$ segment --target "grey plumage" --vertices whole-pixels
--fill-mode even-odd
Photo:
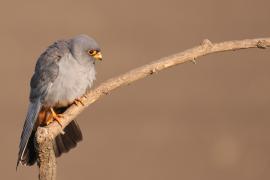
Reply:
[[[41,107],[41,104],[38,98],[35,102],[30,102],[27,115],[25,121],[22,134],[21,137],[21,139],[19,147],[19,155],[16,168],[17,168],[20,160],[24,160],[23,157],[27,144],[32,133],[32,131],[35,125],[35,118],[36,120]]]
[[[39,125],[37,121],[37,116],[42,109],[53,107],[58,113],[62,113],[69,105],[73,103],[75,99],[80,97],[91,87],[93,82],[95,79],[95,69],[94,65],[95,57],[88,54],[90,49],[99,52],[100,50],[95,40],[85,35],[80,35],[68,40],[62,40],[56,42],[47,48],[45,52],[41,55],[37,61],[34,74],[32,77],[30,84],[31,89],[30,94],[30,102],[20,141],[17,165],[21,162],[22,164],[31,165],[36,161],[36,155],[34,153],[33,141],[34,133]],[[66,131],[65,135],[60,135],[55,138],[55,150],[56,156],[60,156],[63,152],[67,152],[71,148],[75,147],[78,141],[82,140],[82,135],[79,127],[77,123],[74,121],[63,130]]]

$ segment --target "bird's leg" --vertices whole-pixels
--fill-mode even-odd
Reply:
[[[47,114],[45,110],[41,110],[38,115],[38,124],[44,125],[45,123],[43,122],[46,122]]]
[[[51,113],[48,118],[46,122],[47,125],[53,122],[53,121],[57,121],[60,126],[62,127],[61,120],[61,118],[64,116],[61,114],[56,114],[53,108],[51,107],[50,106],[50,111]]]
[[[82,102],[81,98],[77,98],[74,100],[74,104],[78,106],[80,105],[85,106],[84,102]]]
[[[46,120],[44,124],[46,125],[46,126],[50,124],[54,121],[53,117],[51,113],[47,114]]]

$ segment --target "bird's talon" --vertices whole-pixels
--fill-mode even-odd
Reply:
[[[61,124],[61,120],[60,119],[62,118],[58,117],[54,119],[56,120],[55,121],[62,127],[64,126]]]
[[[47,125],[53,122],[54,121],[55,121],[62,127],[63,127],[61,123],[61,118],[65,117],[64,116],[63,114],[56,114],[53,109],[54,108],[50,108],[51,114],[52,117],[48,119],[46,123]]]
[[[47,120],[45,124],[47,125],[45,126],[47,126],[53,122],[53,118],[51,118]]]

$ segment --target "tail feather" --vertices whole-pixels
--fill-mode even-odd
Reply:
[[[28,142],[27,147],[26,147],[22,157],[21,163],[29,166],[33,165],[36,161],[37,159],[37,155],[35,149],[34,143],[35,133],[37,131],[33,131]]]
[[[62,153],[66,153],[67,152],[71,149],[75,147],[76,147],[77,143],[82,140],[82,134],[80,129],[79,126],[75,120],[73,120],[64,130],[65,133],[64,134],[60,134],[55,138],[54,145],[54,149],[56,157],[62,156],[61,155]]]
[[[30,104],[23,130],[21,137],[21,140],[19,148],[19,155],[16,168],[16,170],[20,162],[24,165],[32,165],[36,162],[37,158],[37,155],[35,151],[34,142],[35,135],[36,129],[36,125],[35,127],[37,117],[41,107],[40,103],[36,103],[38,104]],[[82,140],[82,134],[79,126],[75,120],[74,119],[71,123],[66,126],[64,130],[64,134],[60,134],[55,138],[54,143],[54,150],[56,157],[58,157],[62,154],[67,152],[71,149],[77,146],[77,143]],[[55,111],[58,113],[63,113],[66,108],[62,108]]]
[[[18,157],[16,170],[20,162],[25,163],[24,156],[25,151],[35,125],[38,114],[41,108],[41,105],[40,100],[38,100],[34,102],[31,102],[29,106],[27,115],[25,121],[23,129],[21,136],[21,140],[20,141]],[[27,153],[30,153],[29,149],[27,149]]]

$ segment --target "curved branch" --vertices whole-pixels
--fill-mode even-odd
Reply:
[[[201,45],[173,55],[166,57],[148,64],[132,70],[124,74],[114,78],[108,80],[86,94],[81,100],[85,106],[78,106],[74,105],[67,109],[61,121],[62,127],[57,123],[55,122],[49,125],[47,128],[50,128],[50,132],[55,136],[62,132],[62,128],[66,127],[66,126],[88,106],[98,100],[98,99],[119,87],[129,84],[133,82],[151,75],[155,74],[160,71],[176,65],[191,61],[194,62],[199,57],[218,52],[220,52],[236,50],[252,48],[259,48],[264,49],[270,46],[270,38],[262,38],[258,39],[249,39],[234,41],[230,41],[218,43],[213,44],[207,39],[202,42]]]
[[[218,52],[231,51],[243,49],[254,48],[259,48],[264,49],[270,46],[270,38],[262,38],[258,39],[249,39],[234,41],[230,41],[218,43],[212,43],[206,39],[198,46],[187,50],[161,59],[140,67],[132,70],[124,74],[114,78],[108,80],[86,94],[81,100],[84,105],[73,105],[66,110],[63,115],[61,122],[62,127],[56,122],[52,123],[46,127],[42,127],[47,129],[49,133],[43,134],[38,134],[37,137],[43,136],[52,137],[56,137],[59,133],[63,132],[64,127],[65,127],[74,119],[88,106],[98,100],[98,99],[119,87],[126,85],[151,75],[155,74],[160,71],[176,65],[191,61],[194,62],[199,57]],[[37,152],[45,152],[40,150]],[[42,147],[39,145],[38,149]],[[38,161],[43,162],[42,159]],[[39,144],[43,144],[40,141]]]

